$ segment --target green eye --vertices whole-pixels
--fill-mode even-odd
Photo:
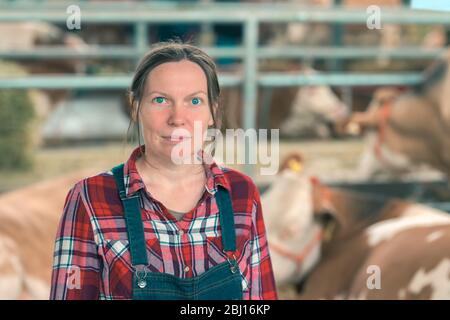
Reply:
[[[201,102],[202,101],[198,98],[194,98],[193,97],[192,102],[194,105],[199,105]]]
[[[154,98],[154,101],[159,104],[164,102],[165,100],[165,98],[163,97],[158,97]]]

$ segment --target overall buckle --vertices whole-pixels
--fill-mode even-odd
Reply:
[[[230,269],[233,274],[236,273],[238,267],[237,263],[237,260],[235,256],[234,252],[232,252],[232,257],[233,259],[231,260],[227,251],[223,250],[227,258],[227,260],[230,266]],[[233,260],[234,262],[231,261]]]
[[[135,268],[135,273],[138,287],[142,289],[146,287],[147,286],[147,282],[146,278],[147,274],[147,266],[145,265],[137,265]]]

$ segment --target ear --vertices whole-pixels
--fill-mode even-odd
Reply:
[[[340,217],[333,203],[332,198],[332,190],[326,186],[321,184],[317,178],[313,177],[311,179],[313,190],[312,192],[313,196],[313,206],[314,218],[317,223],[321,226],[324,231],[324,235],[323,236],[324,242],[330,241],[333,237],[338,229],[342,227],[343,222]]]
[[[335,233],[340,226],[338,221],[337,216],[334,211],[321,210],[323,211],[314,212],[314,218],[316,222],[320,225],[323,231],[323,240],[324,242],[328,242],[332,239],[335,234]]]
[[[280,167],[280,173],[284,170],[290,170],[294,172],[302,172],[304,164],[303,157],[303,155],[299,152],[292,152],[285,157]]]
[[[138,109],[138,104],[140,103],[136,102],[135,102],[133,106],[132,105],[131,114],[132,118],[134,122],[137,122],[138,118],[138,114],[139,110]]]
[[[208,127],[212,127],[214,125],[214,121],[212,117],[213,116],[211,116],[208,122]]]
[[[214,116],[213,118],[213,115],[211,115],[209,120],[208,123],[208,127],[210,127],[214,125],[214,118],[217,120],[218,109],[218,105],[217,103],[212,106],[212,109]]]
[[[136,122],[137,120],[137,114],[139,102],[140,101],[136,100],[133,103],[133,92],[130,92],[128,95],[128,104],[130,108],[130,114],[133,121]]]

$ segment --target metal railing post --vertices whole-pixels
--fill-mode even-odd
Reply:
[[[258,81],[257,83],[258,61],[257,51],[258,43],[258,27],[259,29],[258,20],[254,17],[250,17],[245,21],[244,32],[244,43],[245,51],[244,66],[245,70],[244,75],[243,89],[244,93],[243,110],[243,126],[245,131],[249,129],[256,129],[256,113],[257,91]],[[247,140],[244,145],[245,149],[245,162],[243,171],[248,175],[253,177],[255,166],[249,163],[251,154],[257,154],[255,152],[256,145]]]
[[[148,30],[147,28],[148,26],[146,22],[136,22],[134,26],[134,43],[137,53],[138,51],[138,56],[136,60],[136,65],[137,65],[142,56],[146,51],[148,48],[149,43],[148,42]]]

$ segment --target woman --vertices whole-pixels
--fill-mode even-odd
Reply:
[[[68,194],[56,239],[52,282],[51,299],[277,299],[276,291],[258,190],[249,177],[235,170],[218,166],[204,150],[207,128],[219,128],[221,122],[219,99],[220,91],[214,62],[207,54],[192,45],[173,42],[157,44],[142,60],[138,66],[131,86],[130,99],[132,118],[142,130],[144,144],[133,151],[127,162],[99,175],[87,178],[77,183]],[[189,148],[196,145],[194,128],[202,130],[200,148]]]

